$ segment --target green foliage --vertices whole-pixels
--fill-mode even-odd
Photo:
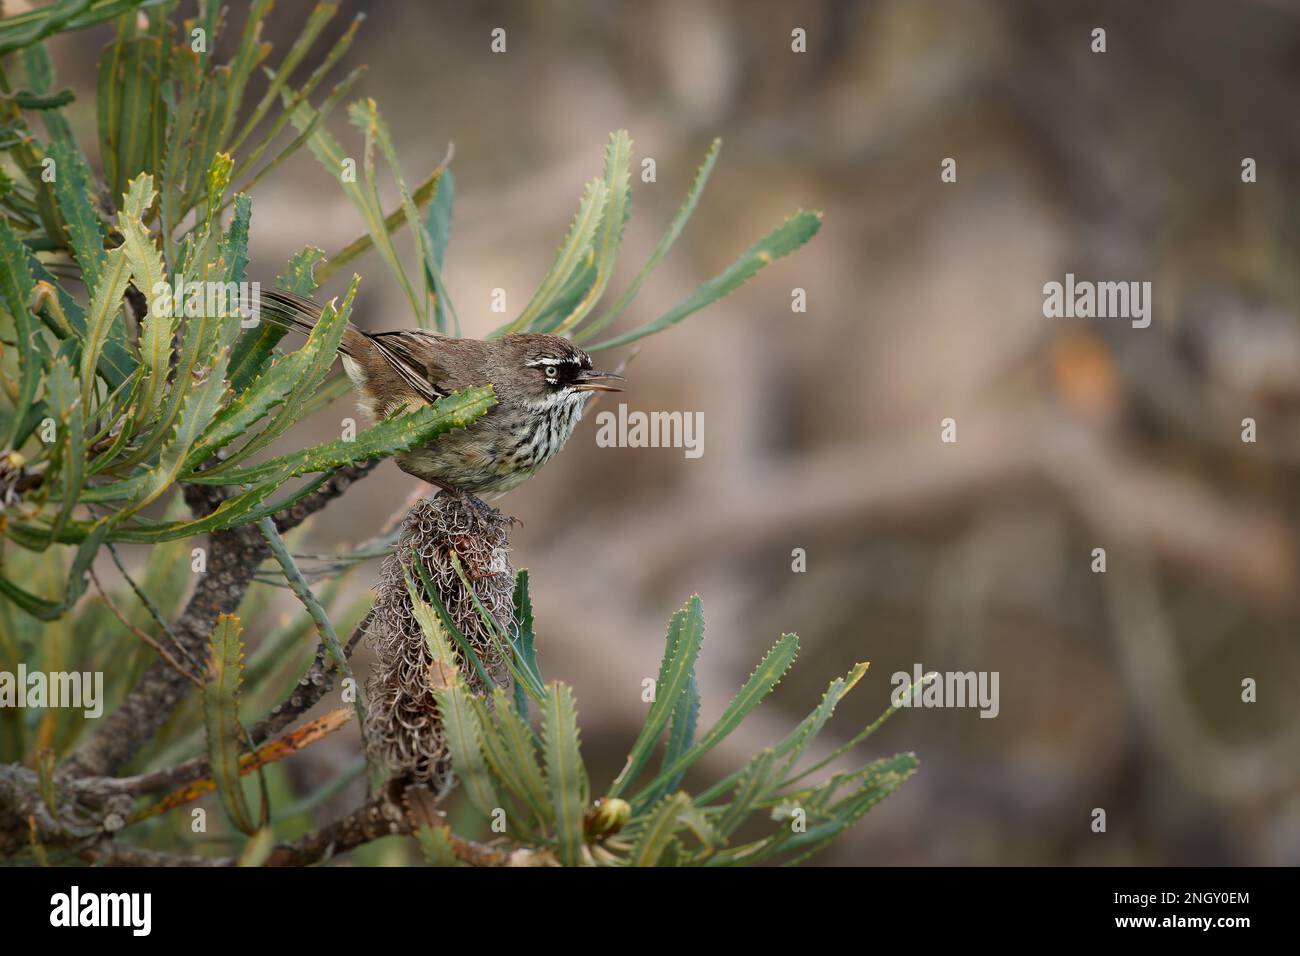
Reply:
[[[238,617],[223,614],[219,619],[211,634],[209,663],[203,689],[204,718],[207,731],[209,763],[223,807],[233,824],[244,833],[252,835],[257,829],[243,792],[239,768],[240,749],[244,732],[239,720],[238,699],[242,684],[243,659],[242,627]]]
[[[307,67],[338,6],[318,3],[282,57],[261,39],[271,0],[252,0],[222,63],[212,53],[226,21],[215,0],[201,0],[192,20],[178,21],[175,0],[59,0],[1,22],[0,77],[0,491],[0,668],[26,661],[54,670],[79,657],[109,672],[108,709],[122,699],[153,656],[137,637],[146,630],[174,648],[194,536],[254,524],[268,543],[274,570],[306,610],[265,637],[245,670],[241,618],[224,614],[211,632],[206,661],[182,654],[187,676],[203,685],[138,757],[142,766],[164,766],[205,751],[225,817],[240,835],[242,865],[263,863],[290,822],[363,772],[361,765],[276,815],[270,805],[285,782],[260,770],[262,805],[253,812],[241,777],[249,743],[239,712],[268,708],[291,692],[310,662],[303,645],[314,625],[333,671],[351,676],[338,634],[362,615],[366,601],[339,607],[340,581],[356,561],[340,560],[324,571],[304,568],[270,517],[311,494],[338,468],[404,451],[453,428],[469,427],[496,402],[490,387],[472,389],[386,419],[354,438],[287,450],[278,447],[304,418],[342,394],[348,383],[330,373],[360,279],[328,304],[303,346],[281,350],[282,328],[172,292],[247,280],[252,185],[306,145],[357,208],[366,232],[331,257],[309,245],[288,261],[276,285],[304,296],[371,249],[392,272],[419,326],[460,334],[443,279],[456,187],[445,162],[409,188],[391,132],[373,99],[360,99],[346,109],[360,140],[359,166],[323,124],[363,71],[354,69],[320,96],[323,82],[352,45],[356,19]],[[540,674],[526,571],[515,589],[515,631],[508,634],[476,603],[514,683],[475,697],[455,667],[458,654],[493,684],[428,582],[408,582],[415,614],[435,659],[436,696],[459,785],[476,815],[491,820],[502,810],[516,845],[563,864],[710,865],[801,859],[850,825],[912,773],[916,760],[907,753],[805,786],[796,765],[866,665],[832,682],[820,704],[790,735],[723,779],[692,793],[681,784],[777,685],[798,652],[794,634],[778,639],[716,723],[699,733],[700,696],[695,670],[705,631],[698,597],[672,617],[653,702],[622,771],[593,804],[573,690]],[[674,220],[634,281],[601,313],[632,206],[630,136],[621,129],[610,136],[601,176],[588,183],[553,263],[518,316],[494,332],[550,331],[587,344],[620,319],[683,231],[717,162],[720,142],[712,143]],[[59,88],[44,41],[53,34],[108,21],[115,29],[99,63],[95,106],[102,177],[93,171],[63,111],[74,95]],[[670,311],[587,347],[610,348],[661,331],[724,296],[816,234],[821,216],[799,211]],[[79,712],[52,713],[34,725],[0,712],[0,758],[49,769],[83,729]],[[422,826],[413,834],[430,862],[453,863],[462,838],[447,826]],[[127,584],[83,599],[92,562],[106,550]],[[180,494],[187,485],[228,489],[211,514],[191,514]],[[126,573],[115,544],[148,543],[153,548],[138,581]],[[135,824],[138,843],[168,845],[161,819]],[[408,275],[393,237],[409,230],[418,271]],[[240,611],[250,621],[266,606],[265,588],[248,592]],[[399,199],[390,211],[380,205],[381,172],[390,177]],[[382,555],[393,539],[378,539],[362,556]]]
[[[508,831],[519,846],[547,853],[563,865],[727,865],[800,861],[814,854],[895,789],[918,767],[915,756],[907,753],[832,774],[820,784],[797,786],[804,778],[866,739],[894,712],[892,708],[825,761],[798,773],[795,768],[806,748],[827,723],[837,705],[867,671],[864,663],[831,682],[820,704],[781,742],[765,749],[739,770],[694,794],[677,788],[681,777],[739,726],[791,667],[799,644],[791,633],[777,641],[714,725],[693,743],[699,698],[694,671],[705,632],[701,603],[696,595],[671,620],[652,705],[621,772],[594,804],[580,747],[576,705],[571,687],[559,682],[546,683],[542,701],[540,747],[529,726],[526,703],[496,687],[488,702],[473,704],[455,671],[438,698],[447,728],[452,762],[472,807],[484,818],[499,806],[510,821]],[[419,592],[408,582],[417,618],[437,661],[454,662],[447,623],[420,600]],[[661,746],[665,754],[660,771],[648,781],[637,782],[651,754]],[[528,608],[527,577],[520,573],[515,606]],[[617,804],[626,808],[613,825],[602,827],[603,811]],[[527,662],[523,641],[512,644],[516,668],[535,667]],[[745,825],[760,832],[753,840],[734,840],[735,832]]]
[[[248,466],[247,459],[280,438],[316,406],[324,387],[358,282],[326,315],[303,348],[283,355],[275,347],[282,332],[266,322],[244,329],[238,309],[170,294],[177,278],[188,289],[244,280],[252,203],[230,186],[241,175],[256,177],[260,158],[298,107],[323,120],[333,102],[308,106],[313,91],[352,42],[354,22],[300,87],[290,80],[337,9],[330,3],[317,7],[255,104],[244,104],[251,78],[272,52],[259,36],[270,2],[254,2],[229,63],[218,63],[210,53],[220,21],[215,3],[202,3],[197,20],[181,25],[168,18],[172,3],[57,3],[42,13],[0,21],[0,49],[22,49],[28,89],[51,90],[55,75],[40,40],[49,33],[115,18],[117,34],[102,57],[97,101],[104,184],[97,183],[56,102],[46,97],[0,98],[0,122],[22,134],[0,160],[12,181],[0,204],[0,335],[4,340],[4,402],[0,409],[0,446],[14,453],[37,487],[6,514],[5,534],[23,548],[94,541],[161,541],[254,522],[294,499],[272,500],[285,481],[404,450],[451,427],[465,427],[492,404],[482,391],[378,424],[352,442],[331,442]],[[147,508],[189,483],[236,485],[239,494],[204,519],[150,520]],[[0,592],[43,617],[65,612],[80,584],[51,599],[31,594],[0,567]],[[291,260],[278,283],[293,292],[310,295],[323,254],[309,247]],[[131,285],[143,296],[147,312],[133,333],[122,298]],[[38,110],[50,137],[43,139],[28,123]],[[195,29],[207,30],[202,52],[192,42]],[[87,292],[81,297],[63,276],[79,279]],[[37,426],[52,419],[58,435]],[[0,69],[0,90],[10,82]]]

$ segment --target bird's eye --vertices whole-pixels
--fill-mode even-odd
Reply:
[[[554,381],[557,377],[558,373],[557,366],[553,365],[545,365],[545,375],[548,380]]]

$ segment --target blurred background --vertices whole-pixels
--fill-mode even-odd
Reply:
[[[682,239],[620,323],[630,328],[668,309],[797,207],[824,210],[822,233],[724,301],[646,343],[630,366],[629,409],[704,412],[704,450],[597,448],[591,412],[561,457],[497,505],[516,517],[513,562],[531,571],[543,673],[575,686],[595,793],[615,775],[644,714],[640,682],[656,673],[668,616],[698,591],[709,627],[699,667],[707,725],[783,630],[801,635],[801,658],[774,694],[703,766],[712,780],[784,734],[856,660],[872,666],[819,743],[824,755],[886,708],[896,670],[999,671],[1000,715],[989,721],[973,710],[903,710],[857,752],[856,762],[906,749],[921,756],[920,772],[818,860],[824,864],[1297,864],[1300,860],[1300,604],[1297,600],[1296,524],[1300,514],[1300,128],[1293,116],[1300,71],[1300,5],[1286,0],[1147,2],[728,2],[444,3],[348,0],[342,8],[368,18],[338,72],[369,64],[358,93],[376,98],[393,131],[408,182],[420,181],[454,141],[457,200],[445,276],[468,336],[500,324],[489,303],[499,286],[516,314],[550,264],[586,180],[599,174],[608,132],[625,126],[634,138],[633,210],[612,291],[621,293],[667,227],[712,137],[725,140],[711,183]],[[268,283],[307,242],[334,253],[364,228],[332,179],[305,151],[255,187],[250,277]],[[387,463],[311,525],[299,549],[342,553],[377,533],[422,486]],[[1043,318],[1043,285],[1069,272],[1083,279],[1153,282],[1153,322]],[[361,260],[357,322],[376,331],[411,324],[401,292],[373,253]],[[358,753],[349,729],[284,765],[303,785],[328,779]],[[54,45],[63,83],[89,92],[104,31],[89,30]],[[302,445],[334,436],[353,405],[344,399],[288,438]],[[297,32],[308,3],[278,7],[268,38],[279,47]],[[302,610],[277,594],[250,637]],[[402,862],[410,842],[358,853],[360,862]],[[347,582],[360,599],[379,571],[370,561]],[[358,152],[361,140],[338,110],[331,131]],[[657,183],[636,178],[642,157],[656,159]],[[939,442],[942,419],[956,420],[957,443]],[[793,28],[807,30],[807,54],[790,51]],[[488,48],[494,27],[507,30],[506,54]],[[1093,808],[1107,810],[1107,834],[1092,833]],[[791,312],[793,288],[807,290],[807,313]],[[1107,52],[1091,53],[1093,28],[1107,30]],[[956,159],[957,182],[940,182],[941,161]],[[1257,161],[1258,182],[1242,183],[1243,158]],[[1258,682],[1258,703],[1241,702],[1244,679]],[[1257,443],[1240,440],[1246,417],[1257,422]],[[792,572],[794,548],[806,549],[807,572]],[[1107,549],[1107,572],[1091,571],[1097,547]],[[88,125],[93,96],[73,106]]]

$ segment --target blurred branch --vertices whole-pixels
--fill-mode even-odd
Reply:
[[[688,541],[697,560],[712,561],[761,549],[771,542],[804,539],[813,531],[858,537],[865,528],[894,527],[941,521],[991,498],[1023,495],[1037,487],[1056,492],[1066,506],[1105,544],[1147,545],[1155,556],[1218,586],[1235,585],[1261,600],[1287,604],[1296,600],[1297,560],[1284,517],[1275,511],[1240,507],[1176,471],[1142,462],[1103,435],[1051,409],[1020,413],[991,413],[961,420],[958,444],[940,444],[936,425],[933,438],[881,439],[865,447],[842,448],[803,457],[792,465],[751,470],[751,478],[722,497],[692,500],[664,499],[654,512],[638,511],[601,537],[616,544],[605,557],[613,574],[641,587],[681,566],[683,542]],[[556,547],[561,562],[569,550],[582,550],[589,563],[591,540],[570,538]],[[637,540],[634,552],[616,546],[626,540]]]
[[[96,734],[75,752],[66,765],[71,774],[86,776],[110,776],[131,759],[168,719],[188,690],[188,682],[162,662],[154,662],[115,710],[102,721]],[[203,658],[207,639],[219,615],[236,611],[259,565],[269,555],[269,547],[255,526],[245,526],[210,534],[207,572],[200,577],[195,591],[174,628],[180,647],[188,654]],[[275,527],[282,532],[297,525],[347,490],[353,482],[367,475],[379,462],[373,460],[339,469],[321,487],[274,517]],[[211,513],[230,493],[216,486],[186,485],[184,490],[187,503],[196,517]]]

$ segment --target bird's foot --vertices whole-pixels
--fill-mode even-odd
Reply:
[[[438,481],[432,481],[433,484],[449,497],[454,499],[461,505],[472,512],[481,524],[499,524],[503,522],[522,526],[522,522],[514,516],[503,515],[501,511],[491,506],[477,496],[463,489]]]

